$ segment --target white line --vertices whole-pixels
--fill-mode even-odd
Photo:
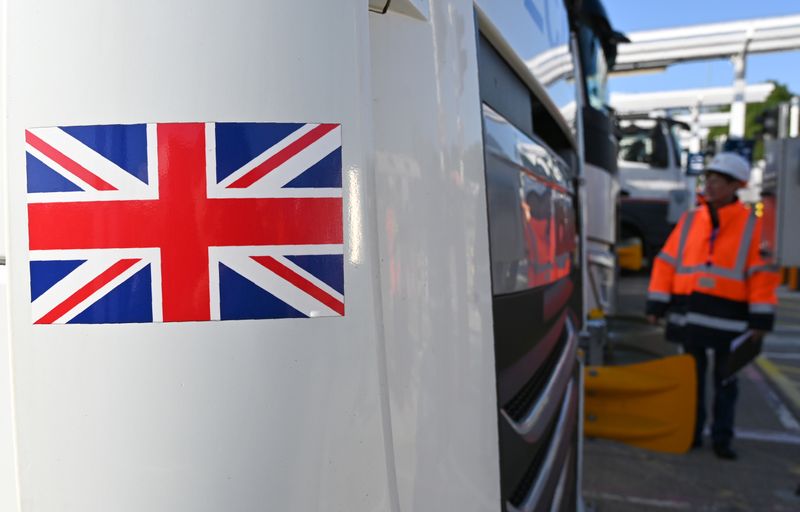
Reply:
[[[159,180],[158,157],[158,134],[157,124],[149,123],[146,127],[147,161],[148,185],[152,199],[158,199],[159,195]]]
[[[775,431],[753,430],[744,430],[737,428],[735,430],[735,438],[738,439],[785,444],[794,445],[800,445],[800,435],[787,432]]]
[[[215,257],[220,260],[228,255],[245,257],[256,256],[281,256],[286,255],[290,256],[311,255],[341,255],[343,252],[343,244],[320,244],[318,245],[279,245],[257,246],[224,246],[220,247],[216,246],[209,247],[209,250],[218,253]]]
[[[217,321],[221,320],[220,287],[219,274],[220,252],[215,250],[210,246],[208,251],[209,271],[210,313],[210,319],[213,321]]]
[[[206,170],[206,194],[209,198],[213,197],[214,192],[217,187],[216,181],[217,175],[216,147],[216,123],[205,123],[205,148]]]
[[[743,373],[757,388],[765,397],[767,403],[776,415],[783,427],[788,430],[794,432],[800,432],[800,423],[783,401],[773,390],[767,383],[763,375],[751,365],[749,365],[743,369]]]

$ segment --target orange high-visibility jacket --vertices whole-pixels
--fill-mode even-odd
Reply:
[[[777,269],[759,249],[761,237],[761,219],[748,207],[737,201],[718,209],[718,229],[713,237],[712,217],[708,205],[703,205],[682,217],[654,262],[648,294],[647,313],[667,318],[667,337],[671,340],[681,342],[692,340],[707,342],[727,342],[748,329],[772,330],[777,299],[776,290],[779,283]]]

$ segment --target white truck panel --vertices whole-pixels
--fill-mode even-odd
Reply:
[[[460,0],[431,2],[431,24],[392,13],[370,16],[372,58],[378,217],[389,390],[400,509],[407,511],[445,510],[477,511],[498,509],[500,498],[490,271],[484,169],[472,3]]]
[[[4,121],[8,194],[10,328],[18,436],[18,473],[23,511],[93,512],[118,511],[389,510],[390,504],[388,466],[382,396],[387,392],[380,377],[382,336],[376,278],[379,274],[369,153],[368,13],[366,3],[358,0],[298,2],[294,0],[207,2],[188,1],[71,2],[8,0],[7,67]],[[42,126],[186,121],[333,122],[342,124],[346,306],[345,318],[160,324],[33,326],[30,319],[24,129]],[[466,358],[475,359],[481,334],[476,334]]]
[[[0,266],[0,509],[11,512],[17,510],[17,498],[15,452],[14,446],[12,389],[11,380],[10,348],[8,339],[7,302],[6,298],[7,286],[7,275],[5,266]]]

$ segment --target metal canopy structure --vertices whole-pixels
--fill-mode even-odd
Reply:
[[[689,109],[705,107],[716,107],[731,104],[735,97],[735,87],[715,87],[707,88],[688,89],[676,91],[664,91],[644,93],[612,93],[610,97],[610,104],[619,114],[633,114],[646,113],[656,110],[668,110]],[[776,86],[772,83],[762,83],[745,86],[744,100],[748,103],[765,101]]]
[[[676,63],[701,60],[734,58],[744,53],[749,54],[785,51],[800,49],[800,15],[788,16],[709,24],[669,29],[636,32],[628,34],[631,43],[620,45],[614,72],[663,69]]]
[[[665,69],[669,66],[677,63],[716,59],[731,59],[734,67],[734,96],[731,106],[729,133],[733,138],[744,136],[745,110],[745,80],[746,58],[748,54],[788,51],[800,49],[800,15],[786,16],[709,24],[629,33],[630,44],[620,45],[614,73]]]

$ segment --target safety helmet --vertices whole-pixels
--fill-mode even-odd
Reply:
[[[711,171],[726,175],[742,182],[746,183],[750,180],[751,167],[747,160],[737,153],[731,152],[722,152],[715,155],[711,162],[706,166],[705,171]]]

